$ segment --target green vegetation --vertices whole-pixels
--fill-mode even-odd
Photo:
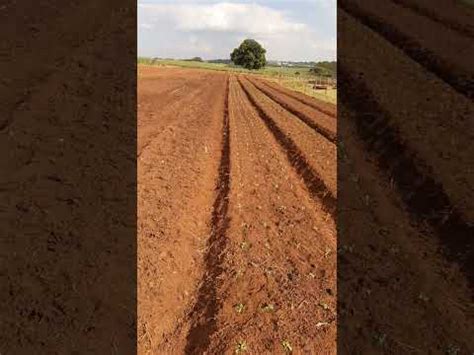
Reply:
[[[310,68],[294,67],[282,67],[270,66],[262,68],[258,70],[249,70],[233,64],[232,63],[228,64],[220,62],[221,60],[206,61],[200,62],[201,61],[182,60],[166,59],[152,58],[138,57],[138,64],[145,65],[168,66],[172,66],[188,68],[207,69],[211,70],[226,71],[245,73],[250,73],[268,76],[271,77],[277,77],[281,75],[283,77],[296,77],[296,76],[308,78],[312,77],[310,70]],[[299,75],[295,75],[296,71],[300,73]]]
[[[232,61],[229,59],[217,59],[213,60],[209,60],[206,62],[213,63],[228,64],[232,64]]]
[[[332,62],[324,61],[323,62],[319,62],[314,65],[310,70],[312,73],[325,77],[336,78],[337,76],[337,62],[333,61]]]
[[[203,62],[203,59],[200,57],[194,57],[190,59],[186,59],[186,61],[202,62]]]
[[[186,60],[182,60],[155,58],[139,57],[137,61],[138,64],[146,65],[173,66],[189,68],[208,69],[212,70],[227,71],[247,73],[253,73],[273,77],[294,78],[299,77],[309,79],[314,78],[315,74],[316,74],[314,68],[319,72],[330,73],[332,78],[336,76],[337,66],[336,62],[320,62],[316,63],[312,66],[306,65],[299,66],[295,64],[292,66],[279,66],[275,64],[270,64],[258,70],[249,70],[234,64],[229,60],[221,59],[203,61],[200,57],[195,57],[202,60],[194,60],[195,58]]]
[[[241,43],[239,47],[234,49],[230,55],[231,61],[235,64],[251,70],[264,68],[266,64],[266,59],[265,55],[266,51],[258,42],[252,39],[246,39]]]

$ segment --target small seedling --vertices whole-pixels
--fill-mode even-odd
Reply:
[[[235,278],[238,279],[244,276],[246,272],[245,268],[244,267],[240,267],[236,270],[235,274]]]
[[[274,311],[274,306],[271,304],[263,304],[261,308],[262,312],[269,313]]]
[[[249,234],[248,233],[250,226],[246,223],[242,223],[241,228],[242,226],[243,233],[245,237]]]
[[[249,246],[248,242],[244,241],[242,243],[241,241],[240,247],[242,250],[246,250],[250,247]]]
[[[431,299],[429,297],[422,293],[420,293],[418,297],[421,301],[426,302],[427,302]]]
[[[245,341],[243,340],[240,341],[239,340],[236,346],[235,353],[238,354],[242,353],[247,351],[247,345]]]
[[[325,310],[329,310],[329,306],[325,303],[324,302],[320,302],[319,305],[321,307]]]
[[[234,306],[234,307],[237,313],[241,314],[241,312],[242,314],[245,308],[245,305],[241,303],[238,304]]]
[[[283,342],[282,340],[282,345],[285,352],[288,353],[292,353],[293,350],[291,344],[290,345],[289,341],[285,340]]]
[[[389,249],[391,253],[395,255],[399,253],[399,251],[400,251],[398,247],[394,246],[393,246]]]
[[[458,355],[460,352],[460,348],[452,344],[448,346],[446,351],[446,355]]]
[[[352,245],[344,245],[339,248],[338,249],[338,254],[341,255],[345,254],[346,253],[353,253],[354,251],[354,249]]]
[[[367,193],[365,196],[365,201],[364,201],[367,207],[368,206],[370,205],[370,197]]]
[[[385,344],[386,339],[387,335],[383,333],[376,333],[373,335],[373,339],[375,343],[375,344],[381,347],[383,347]]]

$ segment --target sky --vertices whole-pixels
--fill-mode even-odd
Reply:
[[[255,1],[237,0],[216,1],[208,0],[138,0],[138,56],[183,59],[197,57],[205,59],[229,59],[231,51],[247,38],[253,38],[263,45],[267,51],[266,56],[268,60],[309,61],[336,60],[337,37],[336,20],[336,0],[263,0]]]

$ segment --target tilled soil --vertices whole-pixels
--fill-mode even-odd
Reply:
[[[338,31],[346,44],[339,47],[338,79],[340,86],[339,125],[338,204],[338,239],[339,247],[338,270],[339,352],[344,354],[359,353],[447,353],[470,354],[474,348],[472,340],[473,326],[472,290],[473,282],[473,222],[472,189],[473,143],[472,128],[473,106],[471,88],[472,66],[467,65],[467,55],[458,62],[456,58],[472,51],[472,41],[467,40],[469,27],[455,21],[452,14],[460,10],[458,5],[437,16],[439,6],[426,1],[398,0],[373,2],[345,0],[338,3]],[[446,40],[442,33],[449,34],[450,40]]]
[[[138,281],[139,316],[138,323],[139,351],[151,350],[155,352],[158,347],[169,341],[174,342],[172,348],[178,348],[179,340],[172,336],[187,308],[192,304],[196,286],[202,277],[202,259],[210,229],[209,221],[214,199],[214,190],[221,150],[221,132],[226,80],[225,75],[213,75],[211,81],[203,74],[194,77],[185,71],[171,72],[167,76],[181,78],[197,86],[200,93],[194,97],[192,89],[184,88],[195,101],[188,102],[186,97],[177,96],[173,102],[159,110],[153,112],[153,105],[147,101],[154,100],[154,96],[148,96],[149,85],[144,78],[138,82],[138,125],[139,129],[138,154]],[[158,92],[164,78],[154,81]]]
[[[279,85],[274,82],[268,80],[256,79],[256,81],[261,83],[265,86],[269,87],[275,90],[307,105],[307,106],[311,107],[332,117],[336,117],[337,113],[337,106],[318,99],[317,98],[309,97],[301,92],[295,91],[289,89]]]
[[[312,194],[317,194],[325,202],[327,209],[333,212],[335,211],[335,196],[337,195],[336,176],[336,165],[333,163],[336,159],[336,145],[331,141],[322,135],[316,134],[314,130],[298,117],[287,111],[279,104],[259,91],[249,82],[242,81],[242,86],[250,99],[259,110],[262,117],[270,117],[266,121],[271,129],[280,137],[280,142],[288,148],[290,162],[300,171],[303,178],[307,176],[305,180],[309,189]]]
[[[139,248],[139,353],[234,354],[238,349],[252,353],[284,353],[292,349],[294,353],[336,353],[336,232],[334,219],[335,209],[335,145],[280,105],[275,109],[267,100],[271,100],[244,78],[208,71],[157,68],[139,78],[138,100],[139,108],[139,168],[138,172]],[[311,145],[320,147],[326,169],[322,169],[311,155]],[[169,101],[161,104],[162,110],[156,110],[153,91],[166,94]],[[180,88],[183,94],[171,94]],[[281,96],[280,100],[292,101]]]
[[[336,141],[336,120],[332,117],[321,111],[289,95],[283,93],[270,87],[260,84],[258,81],[254,80],[253,85],[263,93],[281,106],[287,111],[293,114],[299,118],[318,133],[333,143]]]

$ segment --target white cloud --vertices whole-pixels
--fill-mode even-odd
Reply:
[[[297,32],[305,31],[307,28],[306,24],[290,21],[282,12],[263,6],[255,4],[247,4],[227,3],[226,2],[214,4],[139,4],[139,12],[142,12],[144,16],[155,21],[160,21],[165,17],[169,20],[173,20],[176,30],[187,31],[207,31],[230,32],[244,32],[252,34],[267,34]]]
[[[229,58],[229,54],[244,38],[253,38],[261,43],[267,50],[267,59],[284,60],[310,60],[335,59],[336,55],[335,41],[332,28],[335,9],[335,0],[312,0],[303,6],[298,2],[289,1],[286,8],[281,5],[274,8],[253,3],[243,2],[221,2],[208,0],[204,3],[196,1],[190,2],[159,0],[148,0],[146,4],[138,3],[138,45],[139,55],[181,58],[199,56],[205,59]]]
[[[153,24],[145,23],[141,23],[140,25],[139,23],[139,28],[145,29],[146,30],[150,30],[154,28],[155,26]]]
[[[329,8],[334,9],[335,12],[336,10],[336,8],[337,0],[314,0],[318,5],[325,8]]]

